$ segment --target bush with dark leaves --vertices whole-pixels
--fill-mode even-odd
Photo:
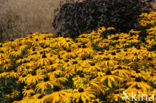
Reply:
[[[95,29],[102,26],[108,27],[110,26],[115,27],[117,32],[127,32],[131,29],[133,28],[134,29],[137,27],[138,23],[137,24],[138,16],[138,15],[142,13],[143,12],[149,12],[151,8],[150,3],[153,0],[148,1],[138,0],[85,0],[81,2],[66,2],[65,4],[61,5],[61,7],[57,13],[53,22],[52,21],[52,26],[56,29],[58,36],[70,37],[74,38],[81,34],[90,32]]]

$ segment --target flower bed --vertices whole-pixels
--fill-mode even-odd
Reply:
[[[156,12],[152,12],[148,14],[145,13],[141,15],[142,18],[140,22],[141,26],[144,27],[144,30],[130,30],[129,33],[116,33],[109,35],[107,34],[115,29],[112,27],[105,28],[105,27],[98,28],[97,31],[93,31],[88,34],[82,34],[74,40],[70,38],[60,37],[54,37],[53,34],[46,34],[34,33],[29,35],[25,38],[20,38],[13,41],[10,41],[0,44],[0,101],[8,102],[21,103],[41,103],[45,102],[58,103],[91,103],[114,102],[124,101],[126,103],[130,101],[122,99],[123,95],[123,91],[127,93],[128,97],[131,98],[131,92],[132,90],[135,94],[140,93],[151,95],[150,94],[156,95],[156,52],[155,48],[156,44]],[[140,40],[140,35],[143,31],[147,33],[144,41]],[[146,97],[142,100],[146,102]],[[148,97],[148,100],[152,98],[153,97]]]

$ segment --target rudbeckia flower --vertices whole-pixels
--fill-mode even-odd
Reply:
[[[95,98],[95,91],[89,87],[84,88],[86,87],[81,87],[83,88],[74,89],[72,95],[73,93],[73,101],[76,101],[74,102],[78,103],[81,99],[83,103],[87,103],[87,99],[88,101],[91,100],[93,98]]]

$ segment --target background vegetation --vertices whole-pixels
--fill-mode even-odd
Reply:
[[[59,28],[57,27],[53,28],[52,24],[51,24],[58,12],[55,13],[55,11],[60,9],[60,7],[63,8],[66,4],[67,8],[69,5],[66,3],[73,3],[73,5],[79,4],[74,2],[77,1],[84,1],[82,0],[46,0],[46,2],[42,0],[0,0],[0,41],[12,40],[13,39],[20,37],[22,37],[30,33],[36,32],[40,32],[44,33],[47,32],[51,32],[55,34],[61,34],[59,33]],[[152,2],[151,3],[154,8],[155,6],[156,3]],[[80,33],[76,30],[79,28],[74,28],[76,29],[72,33],[76,32]],[[80,32],[81,32],[85,30],[81,30]],[[67,28],[68,32],[70,31]],[[58,15],[62,15],[64,14],[60,14]],[[90,22],[88,21],[86,20],[86,22]],[[76,25],[72,25],[74,26],[76,27]],[[56,31],[55,29],[57,29],[57,32]],[[92,2],[94,1],[92,0],[91,0]],[[86,12],[84,11],[83,11],[81,12]],[[77,19],[76,22],[78,22]],[[88,28],[93,28],[91,27],[90,27]],[[75,8],[74,6],[73,9]],[[62,32],[60,33],[63,34]],[[98,0],[100,1],[102,0]],[[108,0],[104,0],[106,1]],[[148,0],[144,0],[146,1]]]
[[[73,2],[75,3],[68,2],[62,5],[55,18],[53,22],[53,27],[57,30],[57,34],[63,36],[76,37],[80,34],[84,33],[88,33],[98,28],[99,27],[103,26],[107,27],[111,26],[115,27],[118,32],[127,32],[131,29],[133,28],[133,29],[137,27],[138,23],[137,24],[138,19],[138,15],[139,15],[143,12],[149,12],[152,8],[151,3],[155,1],[153,0],[148,1],[142,0],[83,0],[83,2]]]
[[[51,25],[51,23],[54,17],[54,9],[58,8],[59,7],[59,3],[62,2],[62,4],[64,0],[45,0],[47,1],[41,0],[0,0],[0,41],[11,40],[18,37],[22,37],[29,33],[38,32],[43,32],[41,33],[50,32],[54,32],[54,30]]]

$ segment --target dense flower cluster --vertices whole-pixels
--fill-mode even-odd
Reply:
[[[122,100],[122,91],[125,91],[130,98],[132,90],[136,95],[138,92],[146,94],[156,94],[156,54],[155,50],[150,48],[156,45],[156,12],[152,12],[149,14],[143,14],[141,15],[144,19],[141,20],[141,25],[146,26],[147,23],[153,25],[152,27],[146,30],[149,35],[145,38],[146,42],[142,42],[139,38],[139,33],[142,31],[132,30],[127,33],[118,33],[109,35],[105,35],[105,32],[114,30],[114,28],[112,27],[105,28],[105,27],[98,28],[97,31],[93,31],[88,34],[82,34],[74,40],[70,38],[58,37],[54,37],[53,34],[46,34],[34,33],[29,35],[25,38],[19,38],[14,41],[10,41],[0,44],[0,94],[2,98],[0,100],[11,101],[15,103],[41,103],[45,102],[54,103],[94,103],[113,102],[117,102],[120,100],[130,103],[127,99]],[[148,20],[144,18],[149,18]],[[144,97],[144,102],[146,99]]]

